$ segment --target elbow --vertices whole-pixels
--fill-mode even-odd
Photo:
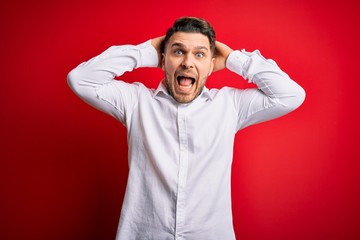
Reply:
[[[304,102],[306,97],[306,93],[304,89],[303,88],[299,86],[298,93],[297,91],[296,98],[296,108],[300,107],[303,103]]]
[[[77,81],[77,74],[78,76],[76,69],[74,69],[70,71],[67,76],[67,82],[70,88],[74,88],[73,87]]]
[[[77,68],[75,68],[68,73],[67,78],[67,82],[69,86],[74,92],[78,92],[78,88],[81,77],[79,72]]]
[[[298,86],[297,91],[295,91],[292,95],[292,97],[287,100],[289,100],[287,104],[288,109],[290,112],[298,108],[302,105],[305,100],[306,96],[306,92],[305,91],[302,87]]]

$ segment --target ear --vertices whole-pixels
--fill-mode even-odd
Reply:
[[[165,53],[162,53],[161,58],[161,66],[162,70],[166,71],[165,70]]]
[[[209,77],[213,71],[215,63],[215,59],[214,56],[211,60],[210,67],[208,75]]]

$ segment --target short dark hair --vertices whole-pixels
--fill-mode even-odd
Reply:
[[[166,35],[161,47],[161,52],[165,52],[165,47],[169,40],[172,35],[177,32],[196,33],[200,33],[208,37],[210,45],[210,49],[213,54],[214,54],[215,50],[215,45],[216,37],[215,32],[213,28],[208,21],[205,20],[201,18],[193,17],[181,17],[175,21],[172,27],[167,30]]]

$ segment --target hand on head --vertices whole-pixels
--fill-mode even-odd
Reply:
[[[161,67],[162,52],[161,51],[162,45],[165,38],[165,35],[158,37],[152,39],[151,42],[151,43],[156,50],[158,55],[158,67]]]
[[[226,66],[226,61],[230,53],[233,52],[233,49],[232,49],[223,43],[218,41],[216,41],[215,44],[215,55],[214,53],[215,60],[214,69],[213,67],[213,72],[224,69]]]

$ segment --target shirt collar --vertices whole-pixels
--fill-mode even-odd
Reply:
[[[155,98],[161,94],[163,94],[167,96],[172,98],[172,96],[170,96],[167,90],[162,81],[161,81],[158,86],[156,90],[153,95],[154,99]],[[208,88],[205,85],[202,91],[199,96],[195,98],[195,100],[199,98],[205,98],[211,100],[213,99]]]

